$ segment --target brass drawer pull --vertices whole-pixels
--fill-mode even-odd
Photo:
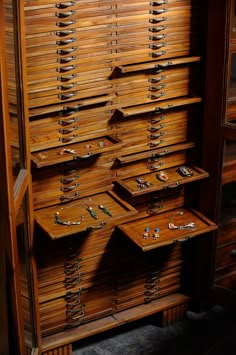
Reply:
[[[76,74],[73,74],[69,75],[61,76],[57,77],[57,80],[60,81],[65,82],[70,80],[78,76]]]
[[[154,58],[159,57],[166,54],[168,52],[164,51],[161,51],[157,53],[150,53],[149,55]]]
[[[150,2],[150,6],[159,6],[165,4],[169,3],[168,2],[168,0],[159,0],[161,1]]]
[[[149,36],[149,40],[154,41],[162,39],[166,37],[166,35],[164,34],[160,34],[162,35],[154,36]]]
[[[148,135],[148,138],[153,139],[154,139],[158,138],[164,135],[166,133],[162,131],[162,132],[159,133],[155,135],[151,134]]]
[[[160,42],[162,43],[155,44],[151,44],[150,43],[149,48],[155,50],[166,46],[168,44],[165,42]]]
[[[80,312],[82,313],[78,316],[72,317],[73,320],[77,320],[81,318],[84,318],[84,312]]]
[[[56,3],[56,7],[59,8],[66,8],[72,6],[76,5],[75,4],[75,1],[71,1],[71,2],[60,3]]]
[[[84,290],[81,288],[77,291],[73,292],[67,292],[65,296],[65,300],[67,300],[71,301],[75,300],[79,297],[81,296],[81,292]]]
[[[150,10],[149,13],[153,15],[157,15],[168,12],[168,9],[167,8],[163,8],[163,9],[154,10]]]
[[[152,100],[158,99],[166,94],[163,92],[161,92],[161,93],[157,95],[153,95],[152,93],[152,95],[148,95],[148,99],[149,98]]]
[[[68,134],[78,129],[80,127],[77,126],[75,126],[69,129],[66,129],[62,128],[58,131],[63,134]]]
[[[58,97],[59,99],[64,100],[71,98],[77,95],[78,93],[79,92],[75,91],[74,92],[66,94],[59,94]]]
[[[155,68],[153,68],[158,70],[167,68],[172,65],[173,65],[173,62],[169,61],[167,63],[163,64],[159,64],[155,65]]]
[[[72,66],[62,67],[58,67],[57,70],[59,72],[64,72],[72,70],[76,68],[76,66],[74,65],[70,65]]]
[[[71,191],[80,186],[79,182],[78,184],[77,182],[75,185],[68,187],[65,186],[61,187],[61,191],[66,192],[67,192]]]
[[[81,175],[75,175],[74,177],[66,179],[65,178],[61,178],[60,182],[64,184],[68,184],[81,177],[79,176]]]
[[[67,21],[62,21],[64,22],[59,21],[55,24],[59,27],[67,27],[68,26],[76,23],[76,21],[74,18],[73,20]]]
[[[151,23],[155,23],[153,24],[158,23],[164,21],[168,20],[167,19],[167,17],[162,17],[158,18],[153,19],[155,18],[153,18],[149,19],[150,24]]]
[[[150,92],[151,90],[152,92],[155,91],[157,91],[166,87],[166,84],[162,84],[158,86],[151,86],[148,88]]]
[[[78,117],[74,117],[73,119],[67,121],[63,120],[61,120],[57,123],[62,126],[66,126],[78,121],[80,119]]]
[[[150,27],[149,30],[151,32],[158,32],[166,29],[166,26],[162,25],[164,26],[154,27]],[[148,21],[151,22],[151,20]]]
[[[162,139],[156,142],[148,142],[147,146],[148,144],[150,147],[154,147],[159,145],[163,143],[165,141]]]
[[[165,79],[167,77],[165,75],[161,75],[161,76],[154,78],[149,78],[148,81],[152,83],[156,83],[161,81]]]
[[[79,192],[78,191],[73,194],[75,195],[70,196],[66,196],[62,195],[60,198],[60,200],[61,202],[73,200],[79,196]]]
[[[71,274],[77,271],[81,268],[81,265],[77,264],[79,265],[75,265],[77,266],[73,268],[71,267],[68,268],[68,267],[65,268],[64,273],[69,274]],[[76,276],[82,276],[82,273],[80,273]]]
[[[56,31],[56,35],[59,36],[66,36],[74,33],[75,31],[76,33],[76,29],[69,29],[71,30],[63,31],[59,31],[61,30]]]
[[[57,40],[56,43],[58,45],[64,45],[72,43],[76,41],[76,38],[73,37],[68,39],[62,40]]]
[[[72,88],[78,85],[76,84],[78,83],[70,83],[72,84],[65,85],[61,85],[57,87],[57,89],[62,90],[67,90]]]
[[[59,63],[63,63],[61,64],[66,63],[67,63],[72,61],[77,58],[75,57],[77,56],[71,56],[73,57],[62,58],[58,58],[57,61]]]
[[[76,48],[78,47],[71,47],[73,48],[65,49],[59,49],[57,50],[57,54],[64,55],[70,54],[72,52],[78,49]]]
[[[77,12],[73,10],[72,11],[64,12],[65,13],[61,12],[56,12],[56,16],[60,18],[65,18],[75,14]]]
[[[74,135],[70,137],[61,137],[60,136],[59,141],[63,143],[69,142],[73,140],[78,137],[78,135]]]
[[[159,130],[163,128],[165,126],[162,124],[156,127],[150,126],[148,128],[149,131],[154,132]]]

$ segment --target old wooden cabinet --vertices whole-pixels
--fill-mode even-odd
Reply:
[[[200,309],[209,305],[209,290],[214,278],[213,266],[216,259],[216,283],[221,286],[229,286],[224,280],[225,265],[221,264],[224,255],[229,251],[233,258],[235,253],[233,233],[228,234],[228,227],[221,221],[217,230],[220,201],[228,204],[228,194],[233,198],[227,184],[233,182],[234,153],[233,114],[233,87],[234,65],[226,58],[225,45],[230,37],[233,64],[233,16],[229,22],[231,1],[163,0],[156,1],[124,0],[90,1],[25,0],[21,2],[5,0],[4,4],[10,123],[10,141],[13,151],[20,149],[18,122],[24,123],[26,142],[23,146],[28,162],[26,168],[31,177],[28,193],[29,200],[24,210],[34,221],[34,228],[29,229],[27,243],[18,243],[19,251],[26,251],[30,258],[19,258],[21,275],[21,294],[27,352],[37,348],[41,354],[72,354],[73,343],[78,340],[158,312],[163,325],[170,324],[184,317],[188,308]],[[225,142],[222,187],[222,199],[219,193],[223,143],[224,138]],[[234,265],[229,261],[228,276],[233,275]],[[229,103],[225,116],[221,115],[227,98]],[[219,241],[215,259],[216,233]],[[232,36],[225,30],[231,28]],[[26,293],[26,285],[31,289]]]

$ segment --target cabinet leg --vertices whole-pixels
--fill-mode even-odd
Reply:
[[[186,316],[187,311],[188,307],[188,303],[182,303],[184,304],[177,305],[168,309],[164,310],[162,314],[162,326],[166,326],[171,325],[180,320],[184,319]]]
[[[69,345],[66,345],[50,350],[47,351],[42,353],[42,355],[72,355],[72,344],[67,344]]]

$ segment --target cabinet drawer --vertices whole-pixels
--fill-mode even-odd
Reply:
[[[216,270],[236,263],[236,242],[223,246],[219,247],[216,250]]]
[[[231,290],[236,291],[236,265],[232,265],[225,268],[219,269],[221,270],[216,271],[215,276],[215,282],[217,286],[220,286],[229,290]]]

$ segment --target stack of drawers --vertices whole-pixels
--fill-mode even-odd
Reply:
[[[184,240],[212,230],[216,226],[196,212],[182,212],[187,196],[183,185],[207,177],[207,173],[196,167],[198,154],[196,147],[201,117],[201,30],[199,22],[201,4],[194,0],[170,0],[146,1],[142,0],[72,1],[40,0],[24,0],[24,30],[25,35],[23,64],[25,71],[24,86],[27,97],[33,184],[33,202],[36,224],[34,251],[37,265],[39,314],[41,332],[43,337],[156,299],[181,290],[181,278],[184,259],[182,247],[172,241]],[[182,224],[194,220],[197,226],[194,232],[182,230],[168,231],[168,222],[175,215],[180,215]],[[154,226],[164,225],[159,238],[144,240],[144,233],[150,222]],[[181,176],[178,171],[180,165],[188,165],[192,170],[192,176]],[[168,182],[158,180],[157,173],[164,170],[170,177]],[[10,86],[11,107],[16,104],[16,95]],[[9,41],[9,68],[13,64]],[[139,178],[151,184],[140,185]]]

